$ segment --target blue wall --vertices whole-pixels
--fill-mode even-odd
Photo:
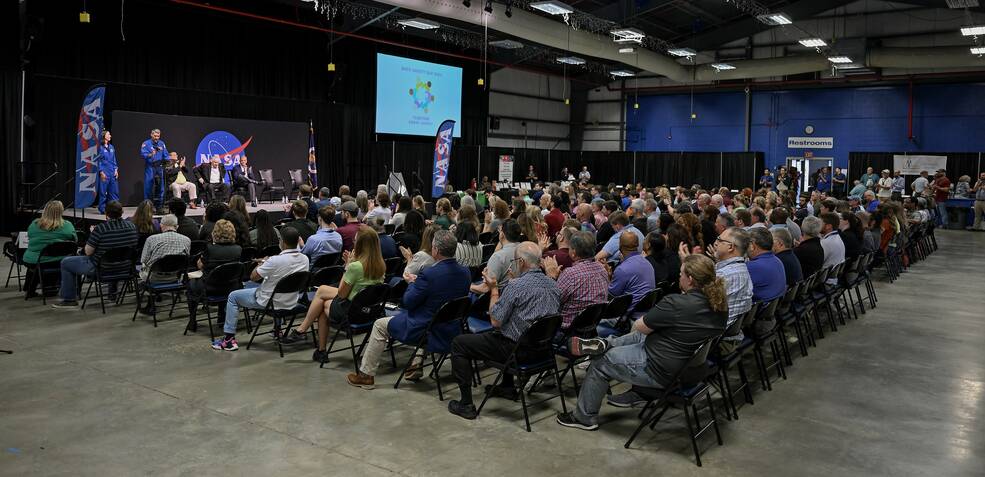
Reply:
[[[752,98],[751,151],[764,151],[769,168],[784,163],[787,156],[803,156],[804,149],[786,149],[787,137],[807,136],[804,132],[805,125],[815,126],[814,137],[834,137],[834,148],[813,150],[818,157],[834,157],[836,166],[846,168],[849,152],[905,151],[910,152],[985,152],[985,84],[955,84],[919,85],[914,87],[914,141],[908,140],[907,117],[909,90],[907,86],[899,86],[754,92]],[[642,151],[741,151],[744,145],[744,92],[694,94],[696,119],[690,120],[690,94],[639,97],[640,109],[632,109],[632,99],[628,104],[626,150]]]

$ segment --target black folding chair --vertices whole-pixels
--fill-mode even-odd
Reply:
[[[247,246],[249,247],[242,247],[241,251],[240,262],[247,262],[255,259],[262,256],[257,248]]]
[[[203,240],[192,240],[190,244],[190,250],[189,254],[190,258],[189,263],[189,270],[196,270],[198,261],[204,254],[208,246],[208,242]]]
[[[495,233],[490,231],[491,232],[483,232],[479,234],[479,239],[480,243],[485,244],[493,244],[498,237]]]
[[[215,336],[210,306],[215,305],[220,308],[224,308],[230,293],[243,287],[242,277],[244,264],[239,262],[230,262],[215,267],[208,275],[203,278],[206,292],[205,299],[202,303],[205,309],[210,332],[210,340],[214,340]],[[187,335],[188,330],[187,325],[183,334]],[[197,318],[196,322],[203,321]]]
[[[457,322],[459,330],[464,326],[462,322],[472,303],[467,296],[451,300],[444,303],[433,316],[415,347],[407,363],[403,369],[394,385],[396,390],[404,376],[411,367],[419,350],[430,356],[430,364],[422,361],[421,368],[432,367],[430,375],[435,379],[438,391],[439,401],[444,401],[439,372],[442,365],[450,354],[450,340],[448,348],[441,349],[434,345],[434,341],[428,339],[435,328]],[[391,351],[393,344],[391,339]]]
[[[274,202],[273,198],[275,193],[279,193],[283,197],[285,193],[285,182],[281,179],[276,179],[274,178],[272,169],[260,169],[259,174],[263,183],[263,189],[260,191],[258,199],[262,200],[264,194],[267,194],[268,202]],[[279,181],[281,185],[276,185],[274,184]]]
[[[117,247],[105,251],[97,261],[94,276],[88,279],[89,285],[83,298],[81,309],[85,309],[87,301],[94,284],[100,301],[102,311],[105,315],[105,299],[102,289],[102,285],[122,282],[123,286],[117,290],[116,302],[121,304],[128,289],[134,286],[137,277],[135,266],[136,258],[134,249],[130,247]]]
[[[258,257],[268,257],[278,255],[282,252],[279,245],[271,245],[263,248],[261,252],[258,255]]]
[[[330,253],[319,256],[314,262],[311,267],[312,271],[315,271],[327,267],[338,265],[341,255],[341,253]]]
[[[723,445],[714,408],[710,396],[710,387],[706,381],[713,372],[706,366],[706,360],[710,350],[718,338],[707,341],[697,348],[688,363],[678,371],[672,385],[665,389],[649,388],[634,386],[633,390],[647,401],[639,415],[640,423],[624,446],[627,450],[643,428],[648,425],[652,430],[672,405],[677,404],[682,407],[697,466],[701,467],[700,452],[696,440],[711,427],[715,432],[718,445]],[[699,419],[697,403],[703,395],[710,414],[710,420],[703,425]]]
[[[795,301],[805,281],[801,281],[790,286],[780,301],[775,312],[775,317],[777,324],[777,333],[779,333],[781,349],[785,358],[786,367],[792,366],[792,359],[788,344],[788,326],[793,325],[797,338],[797,342],[801,350],[801,356],[807,356],[807,344],[802,332],[801,325],[796,314],[792,312]]]
[[[746,329],[745,333],[753,338],[753,348],[755,360],[758,368],[762,385],[764,390],[772,390],[769,374],[771,369],[776,368],[779,376],[785,380],[786,376],[779,339],[778,326],[775,316],[775,312],[783,296],[759,304],[755,320],[752,326]],[[772,363],[767,363],[764,347],[768,345],[771,351]]]
[[[395,232],[397,226],[391,223],[390,223],[384,225],[385,232],[387,235],[391,235],[391,238]]]
[[[354,369],[358,372],[359,360],[369,336],[369,332],[376,320],[385,316],[384,304],[389,288],[387,284],[377,284],[365,288],[352,299],[347,315],[341,323],[329,323],[337,328],[319,366],[323,367],[331,353],[350,350],[352,355]],[[347,348],[332,349],[341,332],[345,332],[350,344]],[[365,334],[357,349],[353,336],[361,332]]]
[[[403,257],[391,257],[384,260],[386,267],[386,271],[385,276],[388,278],[396,276],[402,276],[406,263]]]
[[[549,371],[553,373],[557,390],[557,396],[561,401],[563,412],[567,412],[560,375],[553,351],[553,341],[555,336],[560,329],[562,321],[561,315],[555,314],[541,317],[535,320],[521,336],[514,346],[506,360],[502,362],[486,361],[491,366],[500,370],[490,388],[495,390],[507,372],[515,376],[514,383],[516,392],[520,396],[524,420],[527,432],[531,431],[526,399],[523,389],[530,378]],[[477,414],[481,412],[490,395],[487,391],[477,410]],[[539,402],[546,401],[556,396],[550,396]]]
[[[730,353],[721,356],[720,352],[711,353],[709,359],[713,364],[720,376],[721,393],[734,418],[738,419],[735,397],[739,392],[743,392],[746,403],[753,404],[753,400],[748,378],[742,359],[745,355],[753,351],[754,345],[753,337],[745,336]],[[727,327],[723,337],[737,336],[743,328],[751,326],[755,319],[758,309],[758,304],[753,304],[748,312],[734,320],[732,324]],[[739,385],[733,389],[728,373],[733,367],[737,370],[739,378]]]
[[[27,249],[22,249],[17,246],[16,234],[12,234],[11,240],[4,243],[3,250],[3,254],[10,262],[5,288],[9,286],[11,278],[16,278],[18,287],[18,291],[22,291],[22,279],[26,277],[21,273],[21,266],[26,264],[23,261],[23,256]],[[16,274],[13,273],[16,268]]]
[[[601,320],[616,320],[615,325],[600,324],[597,331],[599,336],[604,337],[625,334],[627,330],[627,321],[626,316],[632,304],[633,297],[630,293],[611,298],[601,316]]]
[[[59,283],[60,278],[56,279],[53,283],[46,283],[45,277],[51,275],[60,275],[60,267],[61,259],[67,256],[71,256],[76,254],[78,250],[77,244],[72,241],[62,241],[49,244],[44,247],[39,255],[37,264],[25,264],[33,268],[38,277],[39,284],[41,289],[42,302],[46,305],[46,287],[52,287]],[[45,258],[58,258],[58,260],[46,262]]]
[[[300,271],[287,275],[278,281],[266,306],[260,310],[254,310],[257,322],[253,327],[252,335],[247,345],[247,350],[251,347],[261,328],[264,317],[271,316],[274,328],[264,333],[273,335],[276,339],[280,357],[283,357],[283,346],[279,338],[282,334],[282,321],[290,316],[289,328],[296,314],[306,312],[306,307],[299,302],[288,308],[278,308],[275,303],[275,297],[280,294],[292,294],[299,295],[307,291],[310,278],[310,273],[306,271]],[[248,309],[243,309],[247,323],[251,318]]]
[[[492,256],[495,251],[496,243],[485,243],[482,247],[482,262],[488,262],[489,258]]]
[[[468,312],[466,322],[466,329],[472,333],[480,333],[492,330],[493,328],[489,318],[488,313],[491,298],[490,293],[484,293],[477,298],[472,304]]]
[[[576,392],[580,389],[575,373],[575,365],[588,360],[590,356],[573,356],[568,349],[568,338],[574,337],[585,338],[593,338],[598,336],[597,328],[608,303],[595,303],[585,308],[573,318],[568,328],[563,331],[565,341],[555,348],[556,355],[563,357],[567,364],[560,377],[562,381],[570,371],[573,385]]]
[[[155,304],[159,296],[166,294],[172,295],[172,302],[168,317],[172,317],[179,293],[186,291],[186,278],[189,256],[182,254],[175,254],[162,257],[152,264],[146,280],[138,283],[136,287],[136,304],[132,319],[134,322],[141,307],[141,298],[143,293],[148,294],[148,305],[151,309],[154,327],[157,328],[157,308]],[[154,274],[173,275],[177,277],[175,281],[156,283],[149,281]]]

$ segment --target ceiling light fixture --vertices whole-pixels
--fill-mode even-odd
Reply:
[[[979,55],[985,55],[985,47],[971,47],[970,50],[972,54]]]
[[[683,57],[691,57],[696,55],[696,51],[690,48],[672,48],[667,50],[668,53],[674,56]]]
[[[793,23],[790,17],[783,13],[769,13],[757,16],[757,19],[761,22],[768,25],[788,25]]]
[[[639,29],[622,27],[624,28],[617,28],[610,31],[610,34],[614,36],[614,41],[618,43],[629,43],[627,42],[641,43],[646,36],[646,34]]]
[[[619,48],[618,52],[621,54],[629,54],[634,53],[636,52],[636,48],[630,47],[622,47],[624,48]]]
[[[425,30],[430,30],[439,28],[441,26],[437,23],[426,19],[420,18],[412,18],[410,19],[406,19],[398,20],[397,23],[405,27],[410,27]]]
[[[961,9],[979,7],[979,0],[946,0],[947,8],[956,9]]]
[[[849,57],[845,56],[831,56],[833,57],[828,57],[828,61],[832,63],[841,64],[845,64],[853,62],[851,61],[853,60]]]
[[[552,15],[566,15],[574,12],[573,8],[562,2],[555,1],[543,1],[533,2],[529,4],[530,7]]]
[[[963,36],[976,36],[985,34],[985,26],[967,26],[960,29]]]
[[[582,58],[573,56],[569,56],[567,57],[561,57],[557,58],[557,62],[564,64],[571,65],[582,65],[586,63],[586,60]]]
[[[809,39],[803,39],[799,40],[800,44],[806,47],[820,48],[828,45],[823,39],[817,38],[807,38]]]
[[[732,70],[736,69],[736,67],[730,64],[726,63],[712,63],[714,64],[709,65],[717,71]]]
[[[841,70],[842,69],[858,69],[863,68],[863,66],[858,64],[837,64],[833,66],[835,67],[833,68]]]
[[[520,49],[524,47],[523,43],[513,40],[507,39],[495,41],[488,43],[492,46],[503,49],[509,49],[511,50]]]
[[[612,70],[611,72],[610,70],[610,75],[618,77],[630,77],[635,76],[635,72],[628,70]]]

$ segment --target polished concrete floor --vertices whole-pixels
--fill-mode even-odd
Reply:
[[[469,422],[448,414],[429,380],[392,390],[397,371],[383,365],[376,390],[366,391],[348,386],[343,379],[352,363],[342,354],[323,370],[309,362],[310,348],[299,349],[282,359],[270,345],[231,353],[210,350],[207,336],[182,336],[183,320],[167,322],[155,329],[145,317],[131,323],[132,301],[101,316],[97,307],[80,312],[57,311],[22,299],[14,287],[0,290],[0,348],[14,349],[14,355],[0,355],[0,475],[476,475],[546,475],[570,471],[579,475],[615,475],[941,476],[984,475],[985,459],[985,233],[939,232],[940,250],[892,284],[877,282],[879,307],[820,341],[807,358],[796,359],[788,380],[775,383],[772,393],[756,389],[755,404],[741,407],[739,420],[721,424],[725,446],[716,446],[712,435],[701,440],[704,468],[695,467],[679,410],[674,412],[652,432],[646,430],[629,451],[622,446],[635,424],[635,413],[604,406],[602,430],[590,432],[561,428],[552,418],[561,405],[556,399],[534,410],[533,433],[524,432],[518,404],[493,400],[478,420]]]

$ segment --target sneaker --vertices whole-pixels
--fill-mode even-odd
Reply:
[[[361,388],[367,390],[371,390],[375,388],[374,377],[360,373],[349,373],[346,377],[347,383],[353,386]]]
[[[215,340],[212,344],[212,348],[216,350],[235,351],[239,349],[238,344],[235,338],[221,338]]]
[[[423,378],[423,371],[421,366],[412,366],[403,374],[403,379],[413,382],[418,381]]]
[[[78,306],[78,301],[59,301],[51,305],[53,308],[60,309],[76,309]]]
[[[478,414],[474,404],[463,404],[455,399],[448,402],[448,411],[453,414],[468,420],[472,420],[476,419]]]
[[[509,400],[515,401],[519,398],[519,394],[515,388],[511,387],[487,385],[485,387],[485,392],[491,397],[497,397]]]
[[[646,404],[646,400],[642,398],[636,393],[632,391],[628,391],[620,394],[608,396],[607,401],[611,406],[622,408],[626,408],[641,407]]]
[[[328,356],[325,350],[317,350],[317,349],[313,352],[312,359],[315,362],[328,362]]]
[[[572,413],[559,413],[556,418],[557,422],[562,426],[591,431],[597,430],[599,428],[598,424],[584,424],[577,420]]]
[[[295,329],[291,329],[288,333],[280,338],[281,344],[294,344],[306,340],[307,336],[307,333],[300,333]]]
[[[571,337],[569,343],[568,348],[570,353],[574,356],[595,356],[604,354],[608,348],[608,344],[606,340],[599,338],[592,338],[586,339],[575,337]]]

